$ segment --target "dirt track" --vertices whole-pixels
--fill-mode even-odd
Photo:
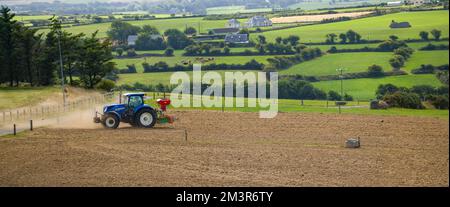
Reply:
[[[274,23],[286,23],[307,22],[317,22],[321,21],[325,19],[335,19],[341,17],[358,17],[372,13],[373,12],[369,11],[367,12],[358,12],[340,13],[332,14],[312,15],[291,16],[285,17],[279,17],[273,18],[270,20]]]
[[[176,113],[181,119],[173,128],[137,129],[124,126],[116,130],[107,130],[93,127],[89,129],[40,129],[26,134],[21,138],[0,138],[0,186],[449,186],[449,133],[448,120],[432,118],[393,117],[300,113],[281,113],[274,119],[259,119],[256,113],[250,113],[181,111]],[[361,136],[362,149],[343,149],[345,138]],[[184,128],[188,131],[188,141],[185,142]]]

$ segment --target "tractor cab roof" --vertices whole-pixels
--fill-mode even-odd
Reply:
[[[145,96],[145,93],[141,92],[137,93],[126,93],[122,95],[126,97],[133,96]]]

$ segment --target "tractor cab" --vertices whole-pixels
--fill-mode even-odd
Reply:
[[[125,107],[128,109],[133,109],[138,107],[142,105],[144,105],[144,99],[145,93],[125,93],[127,94],[123,94],[123,98]]]

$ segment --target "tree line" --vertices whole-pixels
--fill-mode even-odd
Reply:
[[[32,86],[46,86],[61,82],[60,63],[61,65],[60,57],[62,57],[62,66],[64,75],[63,79],[68,79],[68,83],[72,85],[80,85],[87,88],[94,88],[103,78],[107,74],[114,69],[114,64],[109,60],[113,59],[111,46],[111,42],[107,40],[100,41],[96,36],[97,33],[87,36],[83,34],[74,35],[62,30],[60,21],[54,17],[50,19],[51,25],[50,31],[46,35],[37,33],[37,30],[22,25],[14,19],[14,15],[9,8],[1,6],[0,12],[0,84],[5,83],[12,87],[24,84],[28,84]]]

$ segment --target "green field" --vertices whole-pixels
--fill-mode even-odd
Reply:
[[[448,119],[449,114],[448,110],[425,109],[421,110],[411,109],[392,108],[385,110],[369,110],[369,102],[363,101],[350,101],[340,110],[344,114],[375,115],[392,116],[417,116],[434,117]],[[284,99],[278,99],[278,112],[291,112],[314,113],[332,113],[337,114],[339,110],[338,109],[333,101],[313,100],[304,100],[302,106],[300,100]],[[244,99],[245,107],[233,107],[229,108],[225,107],[223,109],[225,111],[254,112],[258,112],[261,110],[267,110],[267,108],[260,108],[257,103],[257,107],[247,107],[249,98],[234,98],[234,102],[237,99]],[[198,110],[222,110],[221,107],[212,107],[212,108],[201,106],[203,107],[183,107],[177,109]],[[151,99],[145,102],[157,108],[157,104]],[[200,100],[201,96],[190,96],[191,100],[195,99]],[[155,93],[155,98],[162,97],[163,93]],[[148,96],[152,97],[154,93],[147,93]],[[171,105],[168,110],[174,109]],[[166,94],[167,97],[170,97],[170,94]]]
[[[433,74],[427,74],[423,75],[414,75],[392,76],[385,77],[379,78],[372,78],[354,79],[344,80],[343,83],[344,92],[350,94],[356,99],[363,100],[367,100],[375,98],[375,92],[380,84],[385,84],[390,83],[396,85],[396,86],[411,87],[415,85],[429,85],[437,87],[442,85],[438,80]],[[336,91],[340,91],[340,80],[334,81],[328,81],[314,82],[313,85],[325,91],[329,91],[332,90]]]
[[[367,71],[367,68],[372,65],[375,64],[382,66],[387,72],[391,67],[387,61],[392,57],[392,53],[384,52],[366,52],[364,53],[346,53],[328,54],[316,59],[298,64],[286,70],[282,70],[279,74],[288,75],[293,75],[297,74],[309,76],[315,76],[336,75],[337,73],[336,69],[341,68],[345,68],[345,73],[349,73],[362,72]]]
[[[267,8],[251,9],[246,9],[245,6],[228,6],[224,7],[214,7],[208,8],[206,9],[207,15],[217,15],[226,14],[245,13],[254,13],[271,12],[272,10],[271,8]]]
[[[148,20],[134,21],[126,21],[129,23],[137,26],[150,25],[156,27],[161,33],[168,29],[178,29],[183,30],[189,26],[194,27],[198,30],[203,33],[207,33],[209,29],[216,28],[224,28],[227,20],[203,20],[203,17],[192,17],[190,18],[183,18],[161,19]],[[64,30],[75,34],[80,33],[90,34],[98,30],[98,37],[107,37],[106,32],[110,27],[111,23],[98,23],[100,24],[95,24],[79,26],[73,26],[68,28],[64,28]],[[49,29],[43,29],[42,32],[47,32]]]
[[[49,98],[53,94],[60,91],[62,89],[55,87],[36,87],[20,88],[0,87],[0,110],[3,110],[11,108],[15,108],[37,103],[41,101],[44,101]]]
[[[326,51],[330,49],[330,48],[334,46],[335,47],[338,49],[355,49],[367,47],[372,48],[377,48],[379,44],[380,43],[372,43],[368,44],[345,44],[325,45],[311,45],[310,47],[316,48],[320,48],[322,51]],[[418,50],[423,47],[431,43],[432,44],[438,45],[442,44],[445,45],[449,45],[449,41],[430,41],[428,42],[421,42],[407,43],[408,47],[412,48],[413,49]]]
[[[119,79],[117,83],[118,85],[127,84],[131,84],[131,85],[137,82],[140,83],[148,85],[149,84],[155,85],[160,83],[165,85],[169,85],[170,83],[170,79],[173,72],[154,72],[152,73],[130,74],[121,74],[119,75]],[[218,72],[221,76],[222,77],[222,81],[226,81],[224,79],[224,73],[227,72],[237,72],[238,70],[211,70],[214,72]],[[239,71],[243,73],[252,72],[258,72],[254,70],[239,70]],[[186,71],[190,77],[192,81],[192,71]],[[202,75],[203,74],[210,71],[202,71]]]
[[[420,31],[430,31],[433,29],[437,29],[442,31],[442,37],[449,37],[449,21],[448,17],[450,12],[441,10],[441,11],[408,12],[404,12],[374,17],[365,18],[348,21],[334,23],[305,26],[282,30],[263,32],[268,41],[274,41],[277,36],[285,37],[292,35],[296,35],[300,36],[302,42],[324,42],[326,34],[333,33],[343,33],[351,29],[361,34],[363,39],[372,40],[382,40],[386,39],[391,35],[395,35],[403,39],[411,38],[418,39]],[[389,25],[393,19],[398,22],[407,21],[413,26],[410,28],[394,29],[390,29]],[[251,38],[257,38],[254,34]]]
[[[171,57],[155,57],[135,58],[117,59],[117,58],[112,61],[116,63],[117,68],[122,69],[126,68],[126,65],[135,64],[136,67],[139,73],[143,71],[142,63],[146,62],[150,64],[153,64],[160,61],[163,61],[172,66],[176,64],[182,65],[182,61],[190,61],[193,63],[199,63],[195,59],[197,57],[187,57],[175,55]],[[217,57],[213,57],[214,60],[204,63],[205,65],[213,63],[219,64],[223,63],[230,64],[244,64],[254,59],[260,63],[267,64],[267,59],[275,56],[221,56]]]
[[[335,1],[335,3],[334,4],[330,4],[331,0],[323,0],[321,1],[313,1],[307,2],[309,1],[302,2],[295,4],[289,6],[289,8],[295,9],[299,8],[305,10],[310,10],[326,8],[336,8],[343,7],[360,6],[369,4],[376,5],[374,4],[379,4],[384,2],[388,2],[391,0],[370,0],[350,1],[345,1],[347,2],[341,1]]]
[[[411,71],[411,70],[419,68],[423,64],[431,64],[435,66],[441,66],[439,65],[449,64],[449,53],[448,49],[443,51],[416,51],[406,63],[403,69],[407,71]]]
[[[18,21],[22,21],[37,20],[47,20],[53,17],[53,15],[31,15],[29,16],[15,16],[14,19]]]

